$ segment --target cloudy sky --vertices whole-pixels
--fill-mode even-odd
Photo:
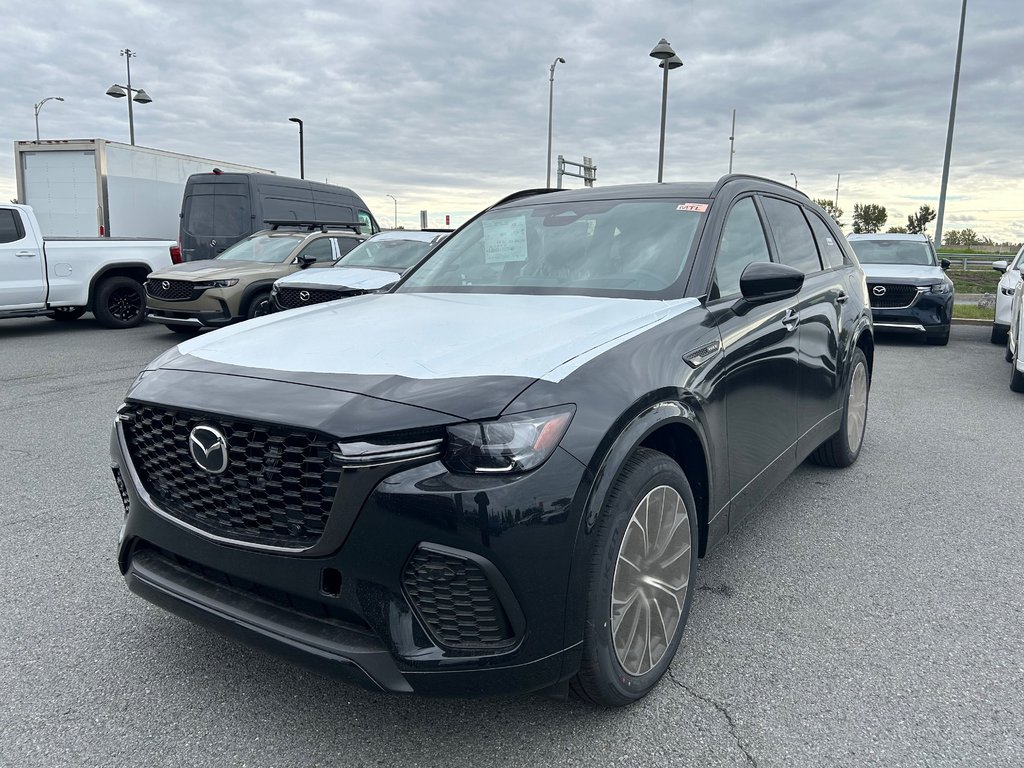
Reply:
[[[714,179],[728,171],[731,111],[737,109],[735,170],[798,183],[810,196],[835,198],[836,176],[841,173],[839,200],[847,224],[857,201],[883,204],[893,226],[923,203],[937,207],[961,0],[859,0],[713,0],[451,2],[447,0],[377,0],[363,3],[244,0],[93,0],[88,3],[0,1],[6,23],[0,52],[0,200],[16,196],[12,142],[34,138],[33,103],[60,94],[66,102],[48,102],[40,112],[41,138],[99,137],[128,142],[127,103],[103,95],[110,84],[126,80],[121,48],[133,48],[132,80],[154,99],[134,111],[137,144],[299,174],[295,115],[305,120],[307,177],[349,185],[361,194],[384,226],[392,224],[396,196],[400,225],[417,226],[419,209],[427,209],[435,226],[449,213],[455,225],[512,190],[544,185],[549,67],[556,55],[567,59],[555,72],[553,155],[595,159],[599,185],[656,180],[662,73],[648,51],[666,37],[686,64],[670,73],[665,180]],[[1019,0],[969,0],[945,229],[969,227],[996,240],[1024,241],[1024,4]]]

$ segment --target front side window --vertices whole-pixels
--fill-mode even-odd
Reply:
[[[779,258],[782,263],[801,270],[805,275],[820,271],[822,267],[810,228],[799,205],[774,198],[762,198],[763,206],[774,236]]]
[[[280,263],[286,260],[304,236],[300,234],[277,234],[273,235],[260,235],[242,240],[224,251],[214,258],[222,260],[244,261],[266,263]]]
[[[764,230],[752,198],[747,197],[736,203],[729,212],[723,230],[716,259],[714,278],[709,298],[713,300],[724,297],[740,295],[740,277],[744,269],[751,263],[771,261]]]
[[[401,291],[435,291],[576,294],[647,298],[657,295],[668,296],[682,273],[709,205],[674,199],[638,200],[600,200],[542,203],[497,209],[484,214],[447,239],[402,285]]]
[[[362,234],[373,234],[379,231],[379,229],[368,212],[360,210],[358,213],[358,220],[361,225],[361,230]]]

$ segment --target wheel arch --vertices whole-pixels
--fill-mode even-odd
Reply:
[[[865,356],[867,362],[869,377],[873,374],[874,350],[874,344],[872,331],[869,328],[865,327],[859,331],[853,347],[861,349]]]
[[[247,286],[243,292],[238,307],[238,314],[244,316],[248,313],[249,307],[254,298],[260,294],[265,293],[269,294],[272,287],[277,278],[256,281]]]
[[[92,311],[94,307],[95,298],[98,287],[105,280],[114,277],[127,277],[134,280],[143,286],[148,276],[153,270],[151,266],[143,262],[130,262],[126,263],[114,264],[104,267],[91,277],[87,300],[87,310]]]

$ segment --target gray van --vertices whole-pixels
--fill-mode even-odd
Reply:
[[[362,198],[349,188],[304,180],[259,173],[226,173],[215,171],[207,174],[194,174],[187,180],[182,202],[179,238],[183,260],[193,261],[213,258],[230,246],[255,232],[265,228],[265,221],[310,221],[360,223],[362,234],[369,235],[381,230]]]

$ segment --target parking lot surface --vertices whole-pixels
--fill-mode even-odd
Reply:
[[[114,553],[122,508],[108,468],[108,436],[114,410],[139,369],[177,340],[160,326],[106,332],[89,315],[74,324],[29,319],[0,325],[0,765],[479,766],[615,765],[808,766],[1020,765],[1024,760],[1024,537],[1020,504],[1024,400],[1008,389],[1009,368],[983,326],[956,326],[945,349],[885,336],[879,339],[864,448],[859,462],[846,471],[803,466],[700,565],[690,621],[669,677],[639,705],[610,712],[536,696],[475,701],[404,698],[373,694],[299,669],[184,622],[129,594],[117,570]]]

